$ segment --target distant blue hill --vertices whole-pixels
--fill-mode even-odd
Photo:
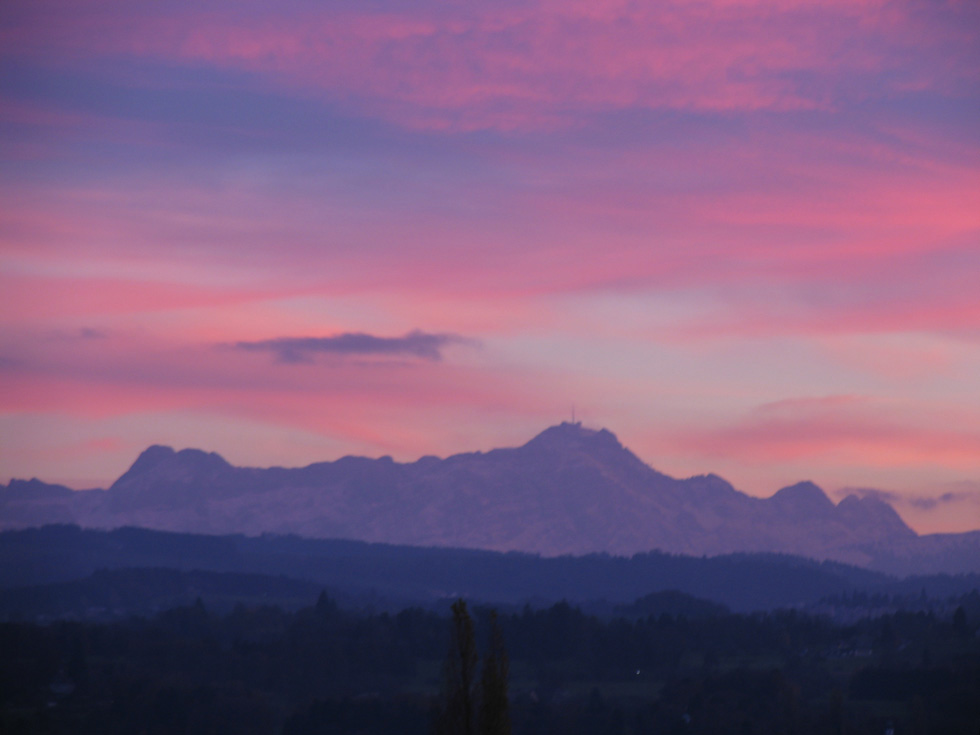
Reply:
[[[68,594],[65,589],[28,592],[14,588],[72,584],[102,570],[155,569],[154,576],[96,577],[85,590],[104,590],[112,584],[147,585],[155,589],[155,605],[190,595],[186,573],[207,572],[213,576],[197,580],[199,594],[205,581],[214,588],[209,594],[254,602],[266,596],[270,603],[286,604],[323,587],[350,600],[375,600],[394,608],[410,604],[430,605],[459,597],[500,605],[547,604],[563,600],[624,605],[658,592],[673,590],[742,611],[809,605],[825,597],[859,591],[958,595],[980,586],[980,575],[918,577],[901,582],[884,574],[847,565],[774,554],[742,554],[705,558],[655,553],[638,554],[628,558],[598,554],[550,558],[527,554],[440,548],[425,548],[282,536],[207,536],[126,528],[109,531],[84,530],[74,526],[56,525],[40,528],[0,533],[0,610],[10,615],[17,599],[37,599],[37,595]],[[167,577],[160,569],[181,570],[185,577]],[[216,579],[213,574],[233,575]]]

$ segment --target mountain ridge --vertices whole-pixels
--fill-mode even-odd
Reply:
[[[706,556],[742,552],[777,552],[840,561],[896,573],[980,572],[980,533],[919,537],[885,501],[853,495],[836,504],[814,483],[806,481],[782,488],[769,498],[749,497],[715,474],[676,479],[655,470],[622,445],[612,431],[566,422],[546,429],[521,446],[457,454],[442,458],[426,456],[410,462],[349,456],[296,468],[236,467],[214,452],[151,445],[107,490],[79,492],[26,491],[22,480],[0,489],[0,528],[13,528],[67,521],[94,528],[133,526],[194,533],[288,533],[315,538],[345,538],[410,545],[463,547],[557,555],[604,552],[623,556],[653,550]]]

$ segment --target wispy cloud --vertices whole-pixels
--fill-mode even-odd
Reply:
[[[980,426],[966,414],[953,407],[936,410],[924,406],[900,407],[868,396],[838,395],[784,400],[761,405],[727,427],[678,433],[673,442],[682,451],[697,450],[707,457],[737,456],[763,462],[787,461],[805,458],[810,462],[841,463],[886,467],[943,464],[950,467],[971,468],[976,460],[976,448],[980,439]]]
[[[964,501],[973,499],[976,497],[966,492],[948,492],[936,497],[912,497],[908,498],[908,502],[915,507],[925,510],[930,510],[944,504]]]
[[[21,54],[136,55],[244,70],[295,85],[358,100],[361,106],[412,125],[437,129],[484,128],[508,129],[564,126],[597,107],[717,111],[830,109],[843,98],[941,85],[962,87],[973,82],[970,45],[976,37],[969,3],[937,2],[925,13],[921,4],[902,0],[888,3],[866,2],[551,3],[486,3],[470,6],[380,4],[324,6],[283,3],[277,13],[242,13],[238,3],[214,3],[206,14],[190,3],[169,3],[165,10],[111,1],[118,12],[92,13],[59,5],[61,23],[39,34],[37,16],[22,9],[5,39]],[[921,63],[921,55],[941,42],[946,63]]]
[[[382,337],[364,333],[347,333],[326,337],[287,337],[257,341],[236,343],[235,348],[240,350],[270,352],[274,354],[281,363],[310,363],[318,353],[345,356],[411,356],[430,361],[441,361],[443,349],[451,344],[472,343],[472,340],[453,334],[432,334],[414,330],[401,337]]]
[[[945,505],[969,502],[975,503],[980,502],[980,492],[974,490],[950,491],[937,495],[926,495],[904,494],[893,491],[874,488],[854,488],[846,487],[835,493],[840,497],[852,495],[875,498],[895,506],[906,506],[920,510],[927,511],[933,510]]]

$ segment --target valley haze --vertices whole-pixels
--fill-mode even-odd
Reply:
[[[92,528],[138,527],[203,534],[293,534],[306,537],[348,539],[395,544],[528,552],[548,556],[602,553],[625,556],[656,550],[677,554],[710,556],[742,552],[772,552],[850,563],[898,575],[980,572],[980,532],[917,535],[888,503],[873,495],[850,495],[835,505],[817,485],[802,481],[763,499],[746,495],[715,474],[676,479],[654,470],[621,444],[612,432],[566,422],[545,430],[520,447],[439,457],[426,456],[409,463],[349,456],[296,469],[234,467],[216,453],[152,445],[106,490],[75,491],[36,480],[13,480],[0,490],[0,529],[10,529],[69,522]]]

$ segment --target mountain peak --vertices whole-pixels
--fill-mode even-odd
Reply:
[[[173,473],[193,475],[223,470],[231,466],[220,455],[196,449],[184,449],[176,452],[171,446],[153,445],[143,451],[126,473],[116,480],[112,487],[116,489],[140,477],[172,478]]]
[[[855,494],[851,494],[844,498],[837,506],[837,514],[862,530],[871,537],[888,536],[911,537],[917,534],[905,523],[891,505],[877,497],[868,495],[862,497]]]
[[[606,429],[593,429],[584,427],[581,422],[565,422],[546,429],[525,444],[526,447],[560,448],[565,447],[603,446],[609,447],[622,448],[616,436]]]
[[[215,452],[207,452],[197,449],[184,449],[176,453],[175,457],[182,465],[187,466],[200,471],[213,470],[221,470],[232,466],[220,455]]]
[[[176,453],[172,447],[160,445],[152,445],[142,452],[126,473],[128,475],[138,475],[150,471],[155,468],[174,457]]]
[[[809,481],[804,481],[783,488],[776,492],[770,500],[780,507],[791,507],[807,513],[825,513],[833,510],[834,504],[819,486]]]

